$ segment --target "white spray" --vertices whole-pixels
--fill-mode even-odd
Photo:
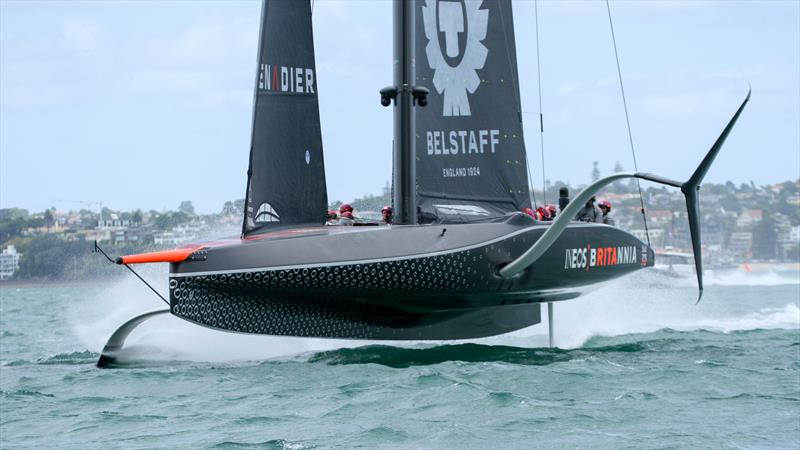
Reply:
[[[797,298],[776,299],[769,304],[750,304],[730,298],[714,289],[707,289],[706,297],[700,305],[694,306],[696,291],[688,281],[666,279],[653,273],[642,272],[608,283],[579,299],[555,303],[555,328],[556,346],[563,348],[579,347],[594,335],[610,336],[651,332],[665,328],[681,330],[704,329],[723,331],[763,328],[800,328],[800,309]],[[371,341],[260,336],[220,332],[189,323],[171,315],[156,318],[137,328],[129,338],[121,358],[177,360],[220,362],[225,361],[257,361],[276,358],[296,357],[319,351],[376,344],[409,347],[422,347],[463,342],[473,342],[488,345],[508,345],[522,347],[543,347],[547,345],[547,318],[543,307],[543,322],[538,325],[501,336],[465,341],[418,342],[412,341]],[[98,295],[74,306],[71,311],[75,332],[85,347],[99,352],[112,332],[126,320],[140,313],[167,307],[149,289],[132,276],[98,291]],[[167,291],[167,266],[143,266],[139,272],[164,295]]]

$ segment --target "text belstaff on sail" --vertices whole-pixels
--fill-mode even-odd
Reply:
[[[258,84],[258,90],[302,94],[315,94],[315,88],[314,71],[310,68],[283,66],[263,63],[259,65]]]
[[[478,130],[455,130],[447,132],[443,131],[426,131],[427,149],[427,155],[445,155],[474,154],[495,153],[496,148],[499,143],[500,130],[496,129],[482,129]]]

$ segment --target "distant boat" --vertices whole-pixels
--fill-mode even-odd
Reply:
[[[696,271],[695,267],[693,254],[673,251],[656,251],[655,255],[656,261],[652,269],[659,273],[670,276],[684,278],[695,276]],[[709,269],[705,269],[705,274],[709,273]]]
[[[537,221],[520,211],[532,206],[522,127],[511,1],[394,0],[394,84],[380,91],[382,104],[394,110],[393,222],[378,226],[324,226],[327,198],[317,95],[318,91],[309,2],[266,0],[262,6],[245,211],[241,237],[188,245],[174,250],[119,257],[118,264],[170,262],[168,309],[135,317],[119,328],[105,347],[98,366],[112,362],[128,334],[142,321],[164,312],[212,329],[243,333],[332,338],[407,340],[478,338],[517,330],[541,322],[541,304],[553,302],[576,298],[596,284],[654,265],[654,251],[633,235],[612,226],[573,221],[577,211],[601,188],[620,179],[634,177],[681,188],[686,196],[697,267],[701,267],[697,189],[748,99],[744,101],[689,181],[682,183],[646,173],[617,173],[594,182],[575,197],[553,222]],[[187,176],[186,183],[214,183],[214,171]],[[374,145],[354,138],[353,146]],[[702,269],[697,278],[702,292]]]

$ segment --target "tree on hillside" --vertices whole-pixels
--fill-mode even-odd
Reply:
[[[29,228],[37,228],[43,226],[45,221],[40,217],[32,217],[28,218],[16,217],[12,219],[0,221],[0,244],[3,244],[7,241],[15,237],[21,236],[23,231]]]
[[[16,219],[27,219],[29,214],[28,210],[20,208],[4,208],[0,210],[0,221],[4,221]]]
[[[391,185],[389,181],[387,180],[382,190],[383,196],[391,198]]]
[[[612,184],[613,188],[612,191],[618,193],[624,193],[627,191],[625,183],[621,181],[617,181]],[[624,168],[618,160],[615,164],[613,171],[615,173],[623,172]]]
[[[192,202],[187,200],[188,201],[182,201],[177,210],[189,216],[191,216],[195,215],[195,212],[194,207]]]
[[[329,210],[333,210],[338,211],[339,207],[344,203],[340,200],[334,200],[330,202],[329,202],[328,206]]]
[[[787,202],[787,196],[782,195],[778,201],[775,207],[776,212],[782,213],[788,217],[792,226],[800,225],[800,208]]]
[[[143,215],[142,210],[138,209],[133,212],[133,213],[131,217],[131,220],[134,225],[141,225],[143,222]]]
[[[55,225],[55,217],[53,213],[53,210],[49,209],[47,209],[44,213],[44,224],[48,231]]]
[[[179,225],[190,221],[191,217],[187,214],[181,211],[175,212],[168,212],[157,216],[154,221],[158,229],[163,230],[167,230]]]
[[[778,236],[774,219],[770,216],[765,216],[755,227],[753,231],[753,238],[752,249],[753,257],[757,259],[776,259],[778,256]]]
[[[742,207],[738,200],[734,195],[730,194],[731,195],[727,195],[721,199],[719,204],[727,211],[731,212],[735,212],[737,215],[742,213]]]
[[[223,206],[221,213],[223,215],[235,215],[235,209],[234,205],[232,201],[226,201]]]
[[[782,189],[782,193],[792,194],[796,193],[800,190],[796,185],[796,184],[790,181],[786,181],[788,182],[781,183]]]
[[[703,191],[710,194],[719,195],[724,195],[728,193],[726,186],[721,184],[705,183],[702,188]]]

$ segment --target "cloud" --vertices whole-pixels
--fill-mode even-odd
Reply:
[[[63,48],[68,50],[83,51],[93,51],[97,50],[101,43],[104,33],[102,29],[97,23],[87,21],[69,20],[62,24],[60,39],[60,43]]]
[[[563,83],[555,90],[558,95],[566,95],[574,93],[579,90],[582,86],[582,84],[578,82],[569,82]]]

